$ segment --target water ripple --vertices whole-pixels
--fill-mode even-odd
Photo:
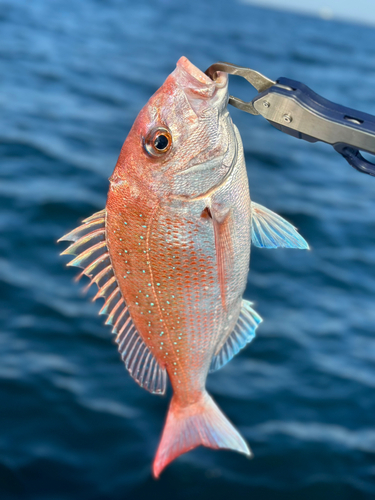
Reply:
[[[99,307],[83,297],[56,244],[56,239],[105,205],[108,183],[124,139],[141,107],[162,83],[182,54],[203,69],[219,59],[250,66],[275,79],[282,75],[302,81],[328,99],[375,114],[374,84],[375,70],[373,29],[269,10],[234,1],[176,3],[169,0],[134,5],[129,0],[45,1],[5,0],[0,7],[0,69],[2,77],[0,139],[0,316],[3,324],[0,339],[0,486],[2,499],[110,499],[134,498],[225,499],[229,497],[263,499],[368,499],[374,497],[375,342],[374,337],[375,256],[374,181],[355,171],[327,145],[305,143],[279,133],[261,118],[230,110],[243,138],[252,198],[277,212],[297,226],[312,248],[310,252],[254,249],[245,297],[253,302],[264,320],[253,343],[220,372],[209,376],[208,387],[221,408],[247,438],[256,456],[251,462],[234,453],[197,449],[175,461],[158,482],[151,479],[150,468],[168,406],[168,398],[154,398],[136,385],[124,369],[109,331],[97,314]],[[249,85],[233,78],[230,83],[232,93],[249,99]]]

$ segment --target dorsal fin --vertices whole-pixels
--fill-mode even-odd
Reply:
[[[309,245],[301,235],[297,231],[295,227],[277,214],[266,208],[256,203],[252,202],[251,204],[252,212],[252,217],[251,232],[252,242],[255,246],[263,248],[275,248],[282,247],[304,249],[309,249]]]
[[[137,331],[127,308],[113,271],[106,242],[105,228],[107,211],[103,210],[84,220],[83,224],[58,240],[59,241],[69,241],[74,242],[62,253],[76,256],[68,265],[84,268],[78,279],[84,275],[88,276],[91,280],[87,288],[96,283],[99,289],[93,300],[102,297],[105,301],[99,313],[109,315],[105,323],[112,326],[112,332],[116,334],[116,341],[119,351],[127,369],[135,381],[142,387],[153,393],[164,394],[166,389],[167,376],[165,368],[161,368]]]
[[[209,371],[213,372],[219,369],[227,363],[243,348],[255,338],[255,331],[258,325],[262,322],[262,318],[258,315],[252,307],[252,303],[243,299],[242,302],[240,314],[236,324],[232,332],[228,336],[220,350],[213,356]]]

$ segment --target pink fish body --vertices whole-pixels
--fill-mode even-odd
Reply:
[[[214,82],[183,57],[178,62],[175,70],[140,112],[124,144],[111,180],[106,209],[85,220],[83,225],[62,238],[74,242],[65,252],[78,256],[69,264],[83,267],[83,273],[100,287],[97,296],[106,299],[100,312],[108,315],[107,323],[112,325],[120,353],[130,374],[141,386],[154,393],[164,394],[168,376],[173,388],[173,395],[162,438],[152,467],[156,478],[166,465],[181,454],[201,444],[208,447],[233,449],[247,455],[251,453],[245,441],[218,408],[205,389],[208,372],[219,369],[253,338],[261,319],[248,302],[242,298],[246,285],[249,266],[251,241],[258,246],[307,248],[307,244],[291,225],[276,214],[250,201],[248,183],[241,139],[227,111],[228,96],[227,75],[222,72]]]

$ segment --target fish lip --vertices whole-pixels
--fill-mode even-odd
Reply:
[[[227,86],[228,84],[228,74],[224,72],[220,71],[218,71],[217,73],[216,71],[216,76],[215,80],[211,80],[214,82],[217,89],[221,89]]]
[[[228,74],[224,72],[217,72],[215,81],[212,79],[188,60],[184,55],[177,62],[176,68],[179,74],[183,76],[181,84],[185,91],[193,93],[209,99],[213,98],[217,91],[227,87],[228,83]]]
[[[213,80],[207,75],[194,65],[183,55],[178,61],[176,66],[181,69],[200,84],[206,86],[212,86]]]

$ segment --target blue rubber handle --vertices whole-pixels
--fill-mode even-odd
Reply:
[[[342,155],[352,167],[363,173],[370,175],[375,177],[375,164],[372,163],[364,158],[361,154],[359,150],[351,147],[346,144],[338,144],[334,146],[334,149]]]
[[[324,98],[300,82],[285,78],[279,78],[276,84],[258,96],[255,101],[264,100],[271,96],[275,96],[278,102],[283,99],[283,114],[291,110],[303,112],[303,120],[298,127],[293,127],[294,121],[290,118],[291,125],[280,119],[279,115],[266,116],[267,113],[272,112],[273,106],[267,107],[262,111],[258,110],[271,124],[283,132],[298,138],[311,142],[321,141],[332,145],[336,151],[342,155],[352,167],[361,172],[375,177],[375,165],[363,157],[359,151],[366,151],[375,155],[375,117],[366,113],[339,105]]]

